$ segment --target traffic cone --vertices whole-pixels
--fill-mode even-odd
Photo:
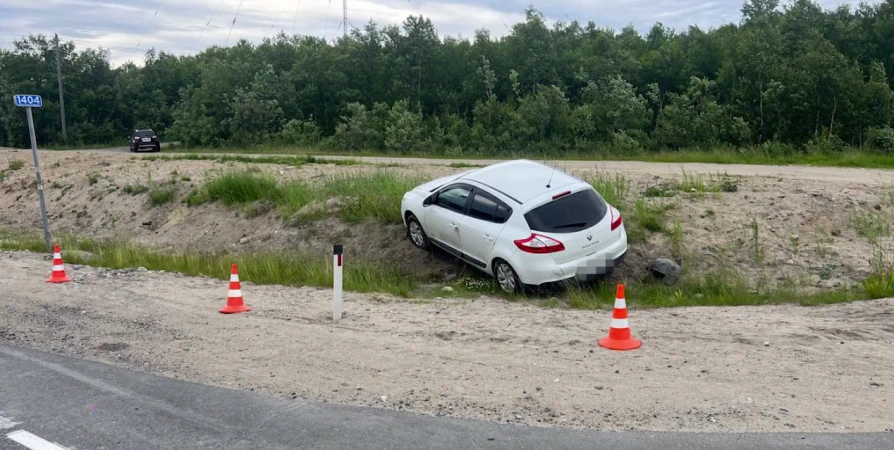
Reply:
[[[66,275],[64,268],[59,245],[58,244],[54,246],[53,264],[51,276],[45,281],[49,283],[63,283],[73,281],[70,277]]]
[[[624,288],[624,284],[619,284],[617,288],[617,293],[612,318],[611,324],[608,336],[599,340],[598,344],[602,347],[614,350],[631,350],[641,347],[641,342],[631,336],[629,325]]]
[[[229,314],[251,311],[251,307],[244,305],[243,300],[240,281],[239,281],[237,265],[232,263],[231,277],[230,278],[228,298],[226,306],[220,309],[220,313]]]

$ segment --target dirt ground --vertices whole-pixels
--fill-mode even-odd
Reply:
[[[346,294],[347,317],[335,325],[329,318],[330,289],[243,285],[252,313],[224,317],[216,311],[226,302],[226,282],[138,270],[115,271],[66,265],[76,282],[59,286],[44,283],[52,264],[46,256],[20,252],[0,252],[0,341],[102,361],[177,378],[288,397],[514,423],[613,430],[697,431],[894,431],[894,299],[811,308],[791,306],[630,310],[633,333],[644,340],[644,348],[623,354],[600,349],[595,341],[608,332],[609,312],[547,309],[485,297],[463,300],[395,299],[385,295]],[[300,178],[315,183],[334,175],[382,170],[426,178],[467,170],[428,160],[368,158],[356,167],[312,164],[299,167],[205,161],[146,161],[126,152],[40,152],[52,232],[71,232],[83,237],[124,239],[163,249],[226,252],[309,250],[328,258],[332,242],[343,242],[354,259],[397,262],[411,275],[451,275],[458,266],[413,249],[400,227],[369,223],[351,226],[332,219],[296,227],[273,211],[253,217],[244,209],[214,204],[188,208],[183,202],[190,191],[218,172],[252,166],[282,179]],[[682,223],[683,250],[679,256],[689,274],[725,268],[742,272],[754,288],[783,285],[819,291],[853,286],[869,273],[873,244],[858,233],[855,218],[867,215],[894,223],[894,171],[789,167],[686,165],[684,170],[714,176],[727,171],[738,183],[736,192],[688,193],[645,201],[668,206],[668,220]],[[0,185],[0,229],[40,230],[30,151],[0,150],[0,172],[12,161],[24,161],[21,170],[7,171]],[[585,178],[601,170],[623,173],[631,183],[630,204],[648,188],[682,178],[684,165],[625,162],[561,162],[557,166]],[[616,276],[642,276],[645,261],[675,252],[668,234],[653,233],[631,247],[631,255]],[[147,194],[129,195],[125,186],[174,180],[176,202],[151,207]],[[756,262],[751,221],[759,222],[762,260]],[[882,248],[892,248],[891,237],[881,237]],[[627,298],[636,305],[635,290]]]
[[[624,215],[631,215],[632,203],[648,188],[683,179],[683,172],[700,175],[706,180],[727,172],[737,184],[737,191],[703,194],[684,192],[669,198],[650,198],[645,201],[668,207],[667,229],[677,219],[682,227],[682,245],[675,248],[667,233],[650,233],[644,241],[632,243],[627,262],[616,272],[616,278],[647,278],[646,265],[656,257],[669,257],[682,263],[688,273],[705,273],[722,268],[737,270],[755,290],[784,287],[799,292],[839,289],[855,286],[870,273],[874,245],[856,231],[855,217],[871,217],[881,223],[894,223],[894,171],[858,169],[623,162],[563,162],[555,162],[558,167],[587,179],[601,171],[622,173],[632,185]],[[147,161],[127,153],[95,151],[42,152],[40,157],[52,232],[72,232],[81,237],[117,238],[171,250],[227,252],[279,251],[292,249],[316,252],[327,259],[332,243],[342,242],[355,260],[397,262],[408,275],[446,279],[456,276],[460,266],[417,250],[407,243],[403,226],[372,223],[348,225],[332,219],[293,227],[274,210],[252,218],[245,208],[231,208],[215,203],[189,208],[182,200],[205,179],[221,171],[254,167],[282,179],[300,178],[314,184],[331,176],[384,170],[426,179],[469,169],[448,167],[452,161],[385,158],[360,158],[363,164],[351,166],[309,164],[298,167],[279,165],[205,161]],[[41,229],[30,151],[0,150],[0,171],[11,161],[22,161],[25,167],[8,173],[0,186],[0,228],[34,231]],[[172,181],[176,191],[174,203],[151,207],[147,194],[131,195],[123,191],[129,185]],[[883,236],[878,242],[894,260],[894,239]],[[760,258],[756,257],[752,221],[758,223]],[[465,161],[476,165],[495,161]]]
[[[75,282],[59,286],[44,283],[52,263],[45,256],[24,252],[0,252],[0,341],[101,361],[181,379],[296,398],[533,425],[579,427],[601,430],[710,431],[792,431],[809,432],[894,431],[894,299],[816,307],[779,306],[631,311],[632,332],[644,342],[643,348],[630,352],[613,352],[599,348],[595,341],[607,332],[609,313],[541,308],[486,298],[408,303],[385,296],[346,294],[346,317],[337,324],[329,319],[330,290],[243,284],[244,296],[255,311],[227,317],[216,312],[225,302],[227,287],[224,281],[134,270],[114,271],[66,265]]]

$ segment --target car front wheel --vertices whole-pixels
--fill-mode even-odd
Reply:
[[[497,260],[494,266],[494,274],[502,290],[507,293],[512,294],[521,292],[523,286],[514,269],[510,266],[508,262],[501,260]]]
[[[429,240],[424,230],[416,217],[412,215],[407,219],[407,229],[408,235],[413,245],[420,249],[427,250],[429,249]]]

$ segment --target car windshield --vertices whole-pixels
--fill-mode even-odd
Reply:
[[[151,137],[155,135],[154,131],[150,130],[141,130],[136,132],[136,137]]]
[[[572,233],[587,229],[599,223],[605,216],[607,212],[607,205],[593,189],[588,189],[562,197],[539,207],[525,214],[525,218],[532,231],[555,233]]]

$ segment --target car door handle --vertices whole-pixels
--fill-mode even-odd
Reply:
[[[495,239],[492,237],[488,234],[484,234],[483,237],[486,241],[492,241]]]
[[[453,228],[454,229],[458,229],[458,225],[454,223],[449,223],[449,226]]]

